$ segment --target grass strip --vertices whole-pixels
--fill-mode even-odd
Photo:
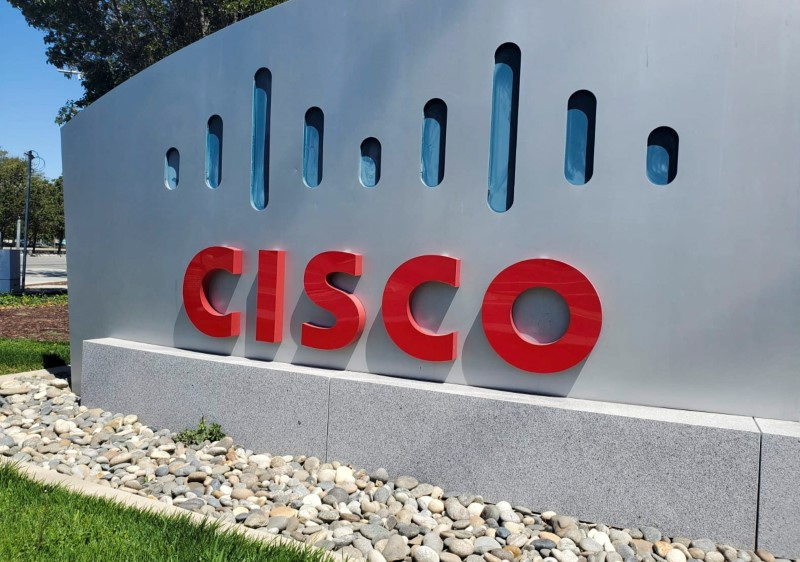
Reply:
[[[0,308],[40,307],[53,306],[63,306],[68,305],[68,297],[67,293],[34,292],[36,293],[13,294],[7,293],[0,294]]]
[[[9,562],[63,560],[78,562],[104,560],[187,562],[267,561],[272,562],[329,562],[330,558],[325,553],[300,545],[274,544],[255,541],[230,530],[222,531],[213,523],[197,523],[184,516],[166,516],[136,509],[107,499],[81,495],[61,487],[39,483],[22,474],[16,466],[6,463],[0,465],[0,560]]]
[[[70,350],[68,342],[46,342],[23,339],[0,339],[0,375],[15,373],[67,365],[70,361]]]

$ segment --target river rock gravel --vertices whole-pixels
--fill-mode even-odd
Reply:
[[[382,468],[370,471],[312,457],[255,452],[236,444],[232,437],[191,447],[176,441],[173,431],[144,426],[135,415],[84,407],[64,380],[45,375],[19,377],[0,383],[0,456],[8,457],[228,521],[331,551],[334,557],[368,561],[465,562],[531,561],[547,562],[784,562],[768,552],[743,550],[701,538],[668,537],[652,527],[616,529],[600,523],[587,523],[552,511],[541,513],[505,502],[490,504],[477,495],[447,496],[436,484],[420,482],[412,475],[390,475]]]

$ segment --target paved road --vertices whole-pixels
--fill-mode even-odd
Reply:
[[[49,286],[62,288],[66,288],[67,276],[66,255],[40,255],[35,257],[28,256],[27,260],[26,275],[26,288],[45,288]]]

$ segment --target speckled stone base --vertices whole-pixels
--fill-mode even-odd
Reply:
[[[758,543],[760,547],[793,559],[800,559],[800,423],[758,418],[756,420],[762,433],[761,466],[761,478],[759,510]]]
[[[800,557],[794,529],[800,528],[797,476],[783,476],[786,463],[797,465],[797,438],[764,436],[753,418],[509,393],[457,385],[420,382],[381,376],[224,357],[114,339],[84,341],[82,400],[88,406],[135,413],[147,424],[175,428],[194,426],[201,416],[220,423],[227,432],[252,448],[287,454],[310,454],[371,469],[384,467],[392,474],[408,473],[441,486],[449,493],[476,493],[492,501],[502,500],[621,526],[655,525],[671,536],[706,537],[742,548],[765,547],[785,557]],[[761,526],[757,521],[761,473]],[[796,488],[781,495],[780,486]],[[769,462],[761,465],[762,450]]]

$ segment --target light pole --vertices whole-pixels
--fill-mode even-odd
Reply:
[[[33,155],[33,151],[30,150],[24,154],[27,156],[27,181],[25,205],[24,228],[24,232],[23,259],[22,264],[21,287],[23,292],[25,289],[26,264],[27,260],[28,236],[28,231],[30,204],[31,180]]]

